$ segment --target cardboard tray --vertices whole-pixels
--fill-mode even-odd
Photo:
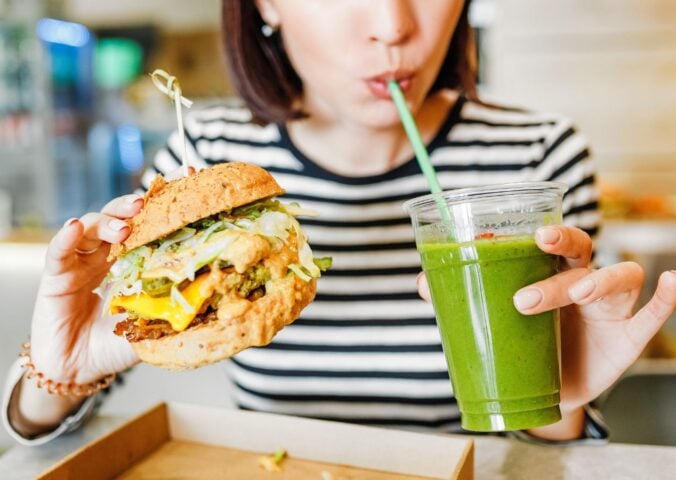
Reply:
[[[415,478],[472,480],[473,476],[473,440],[461,436],[426,434],[286,416],[174,403],[163,403],[129,421],[105,436],[84,446],[38,477],[42,479],[96,479],[101,478],[148,479],[185,478],[214,479],[218,478],[284,480],[360,479],[369,480]],[[257,465],[260,455],[269,455],[281,448],[285,449],[289,455],[281,464],[282,472],[268,472]]]

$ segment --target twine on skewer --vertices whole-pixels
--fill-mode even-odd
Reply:
[[[176,77],[161,69],[156,69],[150,75],[155,86],[163,93],[173,100],[176,110],[177,120],[178,126],[178,130],[182,147],[182,163],[184,176],[189,176],[189,164],[187,152],[185,133],[183,125],[182,106],[190,108],[194,102],[182,96],[181,87]]]

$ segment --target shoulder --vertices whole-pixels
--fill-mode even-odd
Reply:
[[[451,143],[458,142],[467,142],[473,145],[495,147],[502,152],[510,151],[512,155],[524,155],[530,158],[530,167],[536,168],[541,176],[556,176],[557,170],[561,167],[587,159],[590,155],[588,141],[570,118],[561,114],[527,109],[518,107],[464,99],[457,114],[457,120],[449,132],[448,139]]]
[[[529,141],[542,144],[545,148],[552,147],[557,141],[580,133],[573,121],[564,115],[556,113],[533,110],[514,106],[465,99],[460,109],[458,123],[468,130],[472,130],[478,134],[511,140],[519,140],[525,143]]]
[[[597,233],[600,220],[598,210],[598,191],[595,184],[595,166],[590,157],[590,151],[586,137],[580,132],[573,121],[564,115],[500,105],[486,104],[467,100],[463,106],[459,123],[475,129],[483,129],[484,138],[497,138],[504,142],[510,141],[529,145],[536,158],[529,164],[530,170],[527,180],[556,181],[565,183],[568,188],[564,199],[563,210],[566,224],[573,225],[583,229],[592,236]],[[511,147],[506,147],[507,143],[501,143],[504,150]]]
[[[280,135],[278,126],[274,124],[260,125],[253,123],[251,113],[238,99],[227,99],[216,103],[207,104],[190,111],[185,118],[185,130],[194,142],[203,141],[225,140],[237,142],[250,142],[260,144],[279,142]]]
[[[186,117],[192,121],[199,123],[206,123],[214,121],[223,121],[244,124],[252,122],[252,114],[238,98],[227,98],[221,100],[205,103],[188,111]]]
[[[548,125],[552,125],[566,119],[563,115],[555,113],[532,110],[518,106],[488,101],[480,101],[464,98],[462,109],[462,118],[466,120],[491,126],[518,127],[524,127]]]
[[[586,159],[589,155],[587,140],[578,131],[571,120],[564,115],[478,101],[460,97],[453,106],[446,122],[431,145],[431,155],[435,164],[441,168],[454,171],[485,172],[486,181],[512,181],[549,179],[561,172],[561,168],[570,162],[574,163]],[[478,173],[472,173],[472,182]]]
[[[224,100],[219,102],[192,109],[185,114],[184,127],[186,138],[186,150],[192,164],[203,167],[219,163],[236,161],[254,164],[267,169],[286,169],[299,170],[302,166],[289,150],[283,139],[280,127],[276,124],[259,125],[253,122],[251,112],[237,100]],[[161,150],[155,157],[155,165],[160,172],[165,172],[180,161],[182,145],[180,136],[176,130],[169,138],[166,149]]]

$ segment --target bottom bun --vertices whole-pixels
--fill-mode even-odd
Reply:
[[[214,363],[229,357],[249,347],[266,345],[270,343],[277,332],[297,319],[303,308],[313,300],[316,292],[316,279],[306,282],[294,275],[288,275],[283,278],[267,282],[265,295],[252,303],[250,308],[240,317],[224,318],[197,325],[181,332],[156,339],[149,339],[131,343],[133,349],[142,361],[158,366],[174,370],[191,369]]]

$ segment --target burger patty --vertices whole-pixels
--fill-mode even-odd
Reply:
[[[252,302],[257,300],[265,295],[265,283],[269,278],[269,271],[260,263],[241,274],[235,272],[233,268],[219,269],[220,279],[218,283],[218,290],[222,293]],[[159,319],[140,319],[134,316],[116,324],[114,333],[119,336],[123,336],[130,342],[135,342],[150,339],[156,340],[165,336],[180,333],[175,331],[167,321]],[[213,303],[214,299],[218,300],[221,296],[217,295],[206,302],[203,308],[204,312],[197,314],[187,328],[191,328],[197,325],[217,319],[216,309],[217,305]],[[207,271],[210,267],[204,267],[201,271]]]
[[[169,323],[163,320],[140,320],[128,319],[116,324],[114,333],[119,336],[123,336],[130,342],[136,342],[150,339],[155,340],[168,335],[172,335],[179,332],[174,331]],[[197,315],[187,328],[191,328],[200,324],[207,323],[217,319],[217,315],[215,310],[210,309],[204,313]]]
[[[239,301],[255,302],[265,296],[266,292],[265,283],[272,278],[280,278],[288,273],[288,265],[297,259],[295,238],[291,237],[289,241],[278,251],[264,259],[259,261],[242,273],[237,272],[234,267],[220,268],[219,264],[209,265],[202,268],[200,272],[211,270],[211,274],[217,276],[212,280],[215,284],[215,295],[204,303],[201,310],[186,328],[187,329],[213,321],[218,320],[217,310],[224,307],[220,304],[220,300],[226,300],[225,305],[229,305],[228,298]],[[151,319],[139,318],[139,315],[129,312],[131,317],[116,324],[114,333],[119,336],[123,336],[131,343],[146,340],[155,340],[180,333],[174,330],[169,322],[161,319]]]

